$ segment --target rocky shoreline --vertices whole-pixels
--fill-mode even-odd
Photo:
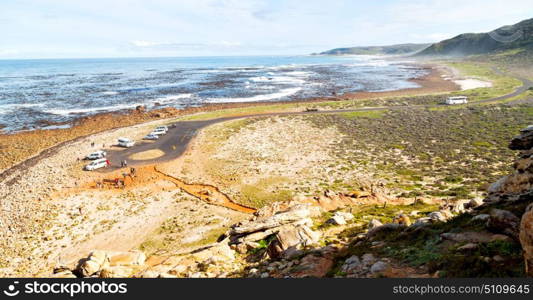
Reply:
[[[443,80],[440,75],[445,71],[434,65],[422,65],[430,71],[426,76],[410,80],[422,86],[418,88],[386,92],[363,92],[339,96],[333,95],[327,98],[314,98],[289,101],[265,102],[231,103],[210,104],[199,107],[191,107],[183,109],[167,108],[145,111],[143,107],[132,110],[98,114],[81,118],[69,124],[53,124],[57,125],[72,125],[68,128],[52,129],[41,129],[25,131],[14,133],[0,133],[0,148],[3,152],[0,156],[0,173],[20,163],[21,168],[25,167],[24,161],[40,155],[46,149],[53,147],[78,138],[85,137],[108,130],[130,126],[151,121],[188,115],[203,112],[208,112],[233,108],[241,108],[282,104],[304,104],[347,99],[360,99],[412,95],[456,90],[457,86],[449,81]]]

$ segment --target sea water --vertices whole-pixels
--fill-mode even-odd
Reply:
[[[300,100],[311,97],[325,97],[360,91],[386,91],[417,87],[410,79],[424,75],[425,71],[414,66],[370,56],[241,56],[226,57],[133,58],[12,60],[0,60],[0,125],[7,131],[15,131],[24,128],[39,128],[44,121],[67,122],[90,114],[131,109],[141,104],[149,108],[172,107],[181,108],[212,103],[282,101]]]

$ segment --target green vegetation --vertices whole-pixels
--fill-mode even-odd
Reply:
[[[511,166],[515,154],[507,148],[508,140],[521,128],[533,122],[533,107],[526,105],[513,107],[503,106],[494,106],[472,107],[467,109],[434,111],[409,109],[393,110],[379,118],[346,118],[342,115],[328,114],[307,116],[318,127],[336,126],[345,136],[335,152],[340,165],[345,166],[347,170],[356,170],[386,181],[386,187],[404,197],[436,197],[456,199],[469,199],[480,195],[485,191],[487,186],[509,171],[502,166]]]
[[[460,62],[448,62],[446,64],[460,71],[462,75],[473,77],[492,82],[492,87],[474,89],[470,90],[453,92],[452,95],[463,95],[468,96],[471,101],[483,100],[493,98],[511,93],[522,85],[521,81],[512,77],[496,74],[490,65],[478,63],[479,62],[467,62],[464,61]]]
[[[286,189],[277,189],[273,191],[269,189],[273,186],[277,186],[281,183],[289,181],[289,178],[279,177],[272,177],[268,178],[259,180],[256,184],[250,185],[246,184],[241,186],[241,190],[238,199],[238,203],[251,207],[261,207],[272,202],[283,201],[287,201],[292,199],[293,195],[293,191]]]
[[[521,31],[522,35],[517,39],[513,41],[505,43],[500,42],[495,39],[488,33],[468,33],[459,35],[453,38],[442,41],[434,44],[417,54],[420,56],[463,56],[481,54],[507,53],[504,55],[515,55],[521,52],[520,50],[524,48],[531,48],[533,45],[533,36],[531,33],[533,30],[533,19],[528,19],[513,25],[496,29],[494,32],[503,36],[509,36],[509,33],[513,33]]]
[[[345,48],[338,48],[330,50],[320,53],[320,55],[394,55],[409,54],[417,52],[427,48],[431,44],[397,44],[399,45],[381,46],[353,47]]]
[[[264,105],[250,106],[238,108],[223,109],[214,111],[189,115],[175,119],[178,121],[193,121],[206,120],[220,118],[224,117],[244,115],[253,114],[262,114],[269,113],[282,112],[296,109],[305,107],[305,105],[297,103],[289,103],[285,104]]]
[[[350,112],[340,113],[339,115],[343,117],[348,119],[361,118],[366,118],[375,119],[382,118],[383,116],[386,112],[386,110],[375,110],[371,111],[362,111]]]
[[[414,227],[400,228],[378,233],[370,240],[363,240],[350,246],[347,255],[338,261],[342,262],[346,258],[352,255],[360,256],[366,253],[372,253],[381,257],[390,257],[412,267],[423,267],[431,274],[437,272],[440,277],[517,277],[524,276],[524,269],[521,245],[517,242],[510,240],[500,240],[484,243],[479,243],[476,248],[466,250],[459,248],[466,243],[457,243],[441,239],[440,234],[445,233],[478,232],[482,234],[490,234],[486,229],[485,222],[480,220],[474,221],[471,214],[461,214],[446,222],[433,223],[422,227]],[[523,201],[488,205],[477,213],[487,213],[494,208],[505,209],[521,216],[529,202]],[[342,235],[352,237],[361,231],[357,228],[345,230]],[[372,212],[374,218],[383,212],[387,215],[391,215],[386,208]],[[377,240],[384,246],[378,247],[373,245]],[[402,207],[402,211],[410,211],[409,207]],[[500,256],[500,260],[492,259],[496,256]],[[363,208],[362,214],[369,212]],[[424,211],[424,205],[419,210]],[[331,273],[338,272],[338,268]]]

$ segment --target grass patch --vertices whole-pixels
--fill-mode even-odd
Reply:
[[[376,110],[372,111],[363,111],[349,112],[339,113],[340,116],[347,119],[365,118],[372,119],[377,119],[382,118],[387,111],[388,110]]]

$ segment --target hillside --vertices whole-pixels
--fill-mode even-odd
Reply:
[[[319,53],[319,55],[399,55],[410,54],[415,53],[431,45],[429,44],[397,44],[399,45],[379,46],[351,47],[345,48],[338,48]]]
[[[531,51],[533,48],[533,19],[528,19],[513,25],[501,27],[493,31],[485,33],[467,33],[459,35],[453,38],[436,43],[416,54],[416,56],[463,56],[481,54],[487,54],[504,51],[525,49]]]

